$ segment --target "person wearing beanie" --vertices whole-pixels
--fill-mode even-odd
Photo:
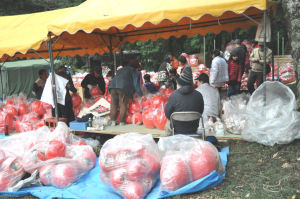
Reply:
[[[120,120],[119,118],[120,125],[124,125],[126,117],[129,98],[133,98],[133,94],[137,93],[141,96],[143,96],[143,94],[140,87],[140,72],[138,71],[140,68],[140,64],[137,59],[133,58],[133,59],[129,60],[128,64],[124,67],[118,70],[117,70],[116,74],[112,80],[111,81],[109,86],[108,87],[111,94],[111,108],[110,112],[111,126],[115,126],[116,124],[117,115],[118,111],[118,107],[120,106]]]
[[[190,67],[183,71],[183,73],[177,80],[177,90],[174,91],[169,98],[165,106],[165,115],[170,121],[170,117],[173,112],[178,112],[195,111],[201,114],[203,113],[204,105],[203,98],[201,94],[193,89],[193,84],[192,71]],[[174,125],[175,133],[185,134],[196,133],[199,126],[199,119],[194,121],[188,122],[174,121]],[[168,135],[168,131],[169,127],[167,122],[166,129]]]
[[[202,94],[204,102],[204,110],[202,116],[204,121],[208,121],[211,116],[214,122],[216,119],[216,118],[220,117],[221,105],[220,96],[218,90],[210,85],[209,82],[209,78],[207,74],[206,73],[202,73],[195,79],[197,82],[198,88],[197,86],[196,91],[200,92]]]
[[[238,53],[233,51],[228,62],[228,67],[229,79],[228,83],[227,96],[229,97],[233,95],[239,94],[240,90],[241,75],[242,71],[241,65],[239,60]]]

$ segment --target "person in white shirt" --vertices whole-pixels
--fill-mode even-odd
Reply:
[[[219,89],[220,92],[222,86],[224,86],[226,81],[228,81],[228,71],[227,64],[225,60],[225,59],[220,56],[220,51],[216,49],[216,50],[213,51],[212,56],[213,60],[212,61],[210,75],[210,82],[211,86],[212,86]]]
[[[204,110],[202,115],[203,119],[204,122],[209,120],[210,117],[212,117],[214,121],[220,116],[221,107],[220,96],[218,90],[210,85],[209,84],[209,78],[207,74],[203,73],[196,78],[198,87],[195,89],[202,94],[204,103]]]

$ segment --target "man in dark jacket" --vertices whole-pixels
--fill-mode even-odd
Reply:
[[[120,125],[124,125],[125,123],[126,116],[128,103],[128,99],[133,97],[134,94],[137,93],[141,96],[143,95],[140,88],[140,74],[141,73],[136,70],[140,68],[140,65],[137,59],[131,59],[128,64],[129,65],[118,70],[115,76],[112,80],[109,86],[109,90],[111,94],[111,107],[110,114],[111,124],[113,127],[116,123],[118,108],[119,104],[120,106]]]
[[[91,88],[97,86],[98,86],[103,95],[105,92],[105,83],[104,79],[102,75],[102,69],[101,67],[97,67],[95,68],[94,68],[92,73],[85,76],[85,77],[81,83],[81,85],[84,90],[84,97],[88,99],[89,99],[92,97],[90,91]]]
[[[173,112],[178,112],[195,111],[201,114],[203,113],[204,105],[203,98],[201,94],[193,89],[193,82],[192,71],[190,67],[187,67],[183,72],[183,74],[177,80],[177,89],[170,97],[168,101],[165,106],[165,115],[169,120],[171,115]],[[199,125],[199,119],[194,121],[189,122],[173,121],[174,125],[175,133],[196,133]]]
[[[245,70],[245,65],[246,53],[246,49],[244,45],[241,45],[241,40],[239,39],[237,39],[234,41],[235,47],[232,52],[231,54],[236,54],[238,55],[238,59],[241,65],[241,74],[242,76]]]

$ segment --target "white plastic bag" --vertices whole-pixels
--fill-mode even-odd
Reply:
[[[234,134],[239,134],[243,131],[246,120],[246,113],[245,115],[246,110],[246,106],[250,96],[243,93],[242,94],[231,96],[230,99],[223,101],[223,112],[222,119],[224,122],[226,129],[227,132]]]
[[[296,103],[295,96],[291,89],[279,82],[264,82],[251,96],[248,104],[246,109],[247,119],[245,127],[242,133],[242,138],[248,141],[257,142],[265,145],[272,146],[277,143],[278,144],[285,144],[291,142],[295,139],[300,137],[300,113],[295,111],[294,111]],[[264,92],[266,93],[264,96]]]

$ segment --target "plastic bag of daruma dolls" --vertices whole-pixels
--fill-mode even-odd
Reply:
[[[102,181],[110,186],[119,194],[123,197],[128,199],[135,198],[144,198],[145,196],[155,184],[159,174],[160,164],[161,157],[158,148],[151,135],[143,135],[135,133],[128,133],[126,134],[118,135],[106,142],[101,149],[99,159],[99,163],[102,170],[100,174]]]
[[[169,137],[160,138],[158,145],[159,149],[164,153],[164,156],[161,163],[161,168],[160,173],[161,185],[163,190],[174,191],[192,182],[202,178],[208,175],[214,170],[221,174],[224,172],[224,168],[221,162],[219,154],[217,149],[209,142],[197,139],[192,138],[184,135],[177,135]]]

